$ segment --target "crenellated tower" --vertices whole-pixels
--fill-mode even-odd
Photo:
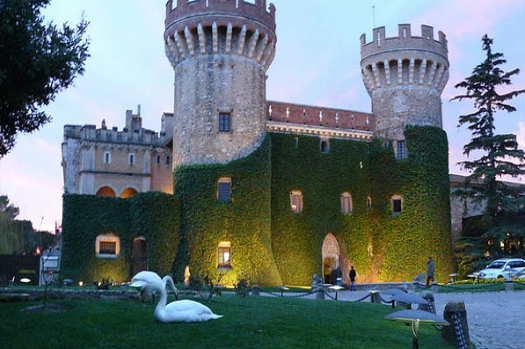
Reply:
[[[448,81],[449,69],[447,42],[445,34],[439,30],[437,42],[434,38],[433,27],[421,25],[421,36],[412,36],[410,24],[400,24],[398,28],[400,34],[396,37],[385,38],[385,27],[374,28],[372,41],[367,44],[365,34],[361,35],[361,68],[363,81],[372,100],[372,111],[374,115],[374,127],[376,136],[389,140],[404,140],[403,132],[406,125],[425,125],[442,127],[441,93]]]
[[[248,155],[260,145],[266,132],[266,71],[274,58],[276,41],[275,8],[272,3],[267,9],[266,0],[256,0],[252,3],[241,0],[179,0],[175,1],[167,1],[164,38],[166,54],[175,71],[173,151],[173,168],[182,165],[224,163]]]

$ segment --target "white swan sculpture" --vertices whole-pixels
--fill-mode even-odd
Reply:
[[[137,283],[143,283],[149,289],[154,290],[160,293],[160,299],[154,311],[154,315],[157,320],[161,322],[203,322],[208,320],[221,318],[222,316],[213,313],[210,308],[200,303],[189,300],[183,300],[177,301],[167,304],[167,298],[166,285],[168,281],[173,289],[177,290],[170,276],[166,276],[161,280],[154,278],[150,278],[150,275],[146,274],[144,280],[139,272],[133,279]]]
[[[156,289],[152,286],[156,283],[162,283],[162,280],[158,274],[154,272],[150,271],[141,271],[135,275],[132,279],[131,287],[140,288],[141,300],[142,302],[146,296],[152,296],[154,302],[155,299],[154,294]],[[174,293],[176,299],[178,299],[178,291],[171,279],[171,286]]]

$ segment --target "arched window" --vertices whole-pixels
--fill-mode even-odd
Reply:
[[[104,186],[97,191],[96,196],[114,197],[116,196],[115,191],[111,188],[107,186]]]
[[[121,198],[130,198],[137,194],[137,190],[136,190],[133,188],[129,187],[122,191],[122,193],[120,195]]]
[[[350,193],[349,192],[345,192],[341,194],[341,210],[344,215],[349,214],[351,214],[353,210],[353,206],[352,197]]]
[[[96,255],[98,258],[115,258],[119,256],[120,250],[120,241],[119,237],[112,233],[108,233],[106,234],[102,234],[97,236],[95,245]]]
[[[303,195],[301,191],[297,191],[295,190],[290,193],[290,198],[291,208],[292,212],[297,213],[301,213],[303,209]]]

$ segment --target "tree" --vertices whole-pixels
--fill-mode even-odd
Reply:
[[[0,159],[13,148],[17,134],[21,132],[31,133],[52,120],[50,116],[40,109],[52,102],[58,92],[70,86],[77,74],[82,75],[84,71],[84,62],[89,56],[88,51],[89,41],[84,37],[88,24],[83,18],[75,28],[69,27],[65,22],[60,30],[52,23],[45,24],[40,11],[49,4],[50,0],[0,0]]]
[[[497,111],[515,112],[516,108],[507,103],[518,95],[525,93],[525,90],[516,90],[508,92],[500,93],[502,87],[512,85],[511,78],[519,73],[519,68],[506,72],[499,67],[506,63],[502,53],[492,53],[493,40],[486,35],[482,39],[482,47],[486,54],[485,60],[474,68],[471,75],[454,87],[466,89],[465,93],[452,98],[452,100],[473,100],[475,111],[465,115],[460,115],[458,127],[467,124],[472,133],[472,139],[463,148],[463,153],[468,156],[480,156],[474,159],[461,162],[462,167],[472,173],[465,179],[468,189],[458,192],[465,199],[469,199],[475,202],[483,202],[485,209],[484,214],[466,235],[470,235],[470,240],[464,240],[459,243],[473,248],[470,258],[475,254],[486,254],[487,245],[498,245],[505,238],[510,236],[510,231],[519,226],[514,223],[515,217],[523,207],[525,200],[522,186],[509,185],[501,180],[503,176],[517,177],[525,174],[525,152],[519,149],[515,134],[495,134],[495,115]],[[523,234],[523,228],[519,231],[515,234]]]

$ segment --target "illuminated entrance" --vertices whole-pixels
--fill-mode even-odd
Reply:
[[[332,283],[331,276],[332,271],[341,265],[339,265],[340,252],[339,245],[335,236],[330,232],[325,238],[322,245],[323,277],[323,281],[326,283]]]

